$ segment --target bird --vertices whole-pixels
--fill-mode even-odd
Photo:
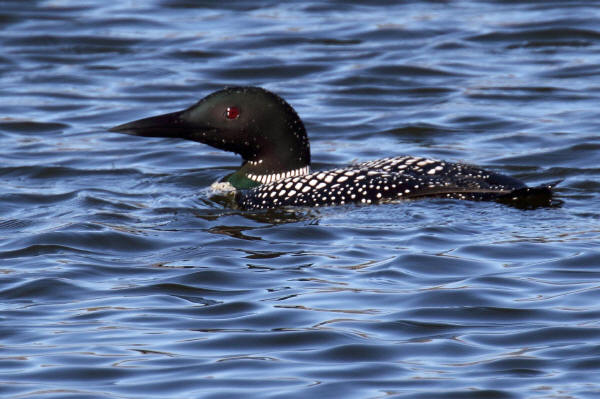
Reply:
[[[227,191],[233,191],[236,205],[243,210],[256,210],[286,207],[316,207],[351,204],[375,204],[401,200],[434,197],[468,200],[532,203],[546,205],[551,201],[554,183],[531,188],[518,179],[469,164],[408,155],[397,155],[324,171],[311,171],[310,143],[304,124],[292,106],[280,96],[260,86],[226,87],[208,95],[184,110],[140,119],[112,127],[109,131],[144,137],[164,137],[186,139],[238,154],[242,157],[241,167],[214,186]]]

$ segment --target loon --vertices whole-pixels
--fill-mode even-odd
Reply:
[[[268,209],[289,206],[312,207],[351,204],[373,204],[396,200],[429,197],[440,197],[457,199],[510,201],[535,196],[548,203],[552,195],[552,185],[529,187],[519,180],[470,165],[414,156],[398,156],[354,164],[350,166],[331,170],[310,172],[311,159],[309,140],[303,122],[293,108],[281,97],[261,87],[229,87],[210,94],[185,110],[141,119],[113,127],[109,131],[147,137],[166,137],[187,139],[239,154],[243,159],[241,167],[221,183],[235,190],[235,199],[239,207],[248,210]]]

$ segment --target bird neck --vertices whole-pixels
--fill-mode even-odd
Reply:
[[[295,169],[291,168],[284,170],[275,170],[269,167],[262,161],[248,161],[243,164],[241,168],[226,179],[230,184],[238,190],[248,189],[256,187],[262,184],[267,184],[290,177],[300,176],[310,173],[310,168],[308,164]]]

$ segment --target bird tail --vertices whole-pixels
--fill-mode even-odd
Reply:
[[[555,207],[563,203],[553,198],[553,189],[563,181],[561,179],[553,182],[548,183],[533,187],[527,187],[516,189],[499,197],[498,202],[504,203],[522,209],[533,209],[541,207]]]

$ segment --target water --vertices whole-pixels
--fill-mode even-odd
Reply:
[[[2,398],[273,398],[278,397],[409,398],[597,398],[600,394],[600,252],[599,191],[600,3],[591,1],[457,2],[298,2],[104,1],[0,1],[0,138],[3,150],[0,165],[0,389]],[[314,170],[404,153],[478,164],[534,184],[563,179],[557,191],[561,207],[522,210],[495,203],[428,200],[362,207],[244,212],[228,208],[224,199],[212,197],[206,187],[239,166],[239,158],[196,143],[108,134],[107,127],[142,117],[178,110],[224,85],[261,85],[285,97],[305,120],[311,139]]]

